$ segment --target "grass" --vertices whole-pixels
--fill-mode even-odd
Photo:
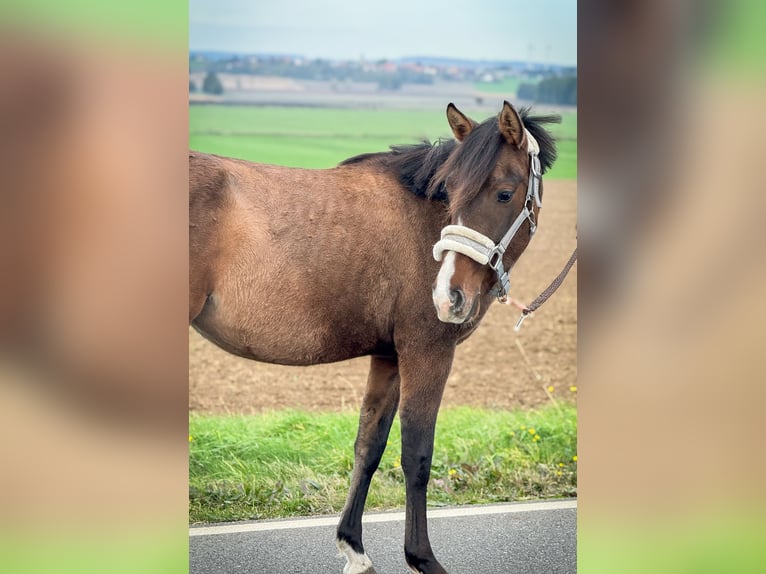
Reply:
[[[295,411],[281,411],[257,416],[191,416],[190,421],[190,519],[192,523],[322,514],[339,512],[344,503],[353,464],[353,447],[358,417],[355,413],[307,413]],[[570,404],[557,404],[540,410],[512,412],[460,407],[444,409],[439,415],[428,500],[431,506],[485,503],[576,496],[576,408]],[[373,479],[366,508],[374,510],[401,508],[404,504],[404,484],[400,461],[400,433],[396,420],[381,464]]]
[[[362,153],[387,150],[390,145],[416,142],[423,139],[433,141],[441,137],[451,137],[443,110],[425,111],[294,108],[208,105],[190,107],[190,147],[196,150],[261,162],[295,167],[318,168],[332,167],[344,159]],[[559,139],[559,159],[546,177],[550,179],[572,179],[576,177],[577,144],[576,140],[577,120],[576,112],[563,115],[563,123],[551,128]],[[484,120],[487,113],[466,109],[466,113],[480,120]]]

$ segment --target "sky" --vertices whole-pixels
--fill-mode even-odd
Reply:
[[[522,60],[549,64],[576,65],[576,0],[379,0],[374,2],[366,0],[189,0],[189,27],[190,51],[218,51],[246,53],[298,54],[309,58],[348,59],[394,59],[406,56],[422,56],[498,60]]]

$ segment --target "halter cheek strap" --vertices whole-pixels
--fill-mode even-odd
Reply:
[[[433,256],[438,262],[443,259],[445,251],[453,251],[465,255],[481,265],[488,265],[497,273],[498,283],[493,293],[501,300],[507,296],[510,288],[510,277],[503,265],[503,255],[514,237],[524,222],[530,221],[530,235],[534,234],[537,227],[534,214],[534,206],[541,207],[542,203],[539,193],[539,188],[542,174],[539,158],[539,145],[531,134],[525,129],[530,159],[530,169],[527,192],[523,209],[498,243],[473,229],[462,225],[448,225],[442,229],[440,240],[433,246]]]

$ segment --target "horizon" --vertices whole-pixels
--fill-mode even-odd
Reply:
[[[405,54],[396,58],[363,58],[367,62],[384,60],[393,62],[407,60],[441,60],[477,63],[502,64],[522,64],[540,66],[546,66],[562,68],[577,68],[577,64],[569,64],[551,63],[539,61],[530,61],[522,59],[495,59],[442,56],[436,56],[417,54]],[[260,57],[280,57],[303,58],[307,60],[315,60],[319,59],[338,62],[360,61],[361,57],[309,57],[304,54],[296,52],[269,52],[265,51],[255,52],[249,52],[202,48],[204,49],[189,49],[189,56],[202,54],[213,55],[247,57],[253,56]]]

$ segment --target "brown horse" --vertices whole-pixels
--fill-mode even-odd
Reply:
[[[362,543],[362,514],[370,482],[382,456],[395,412],[399,407],[402,439],[401,459],[406,485],[405,557],[410,570],[429,574],[445,572],[431,551],[426,522],[426,489],[429,479],[437,414],[457,343],[466,339],[477,327],[494,298],[507,294],[507,272],[530,242],[541,202],[541,174],[556,158],[555,144],[541,124],[559,120],[556,116],[533,117],[505,102],[499,115],[477,125],[450,104],[446,115],[456,140],[394,147],[388,152],[360,155],[327,170],[294,169],[190,152],[190,323],[204,336],[231,353],[259,361],[289,365],[311,365],[370,355],[371,366],[361,410],[350,489],[337,531],[337,542],[347,559],[344,574],[374,573]]]

